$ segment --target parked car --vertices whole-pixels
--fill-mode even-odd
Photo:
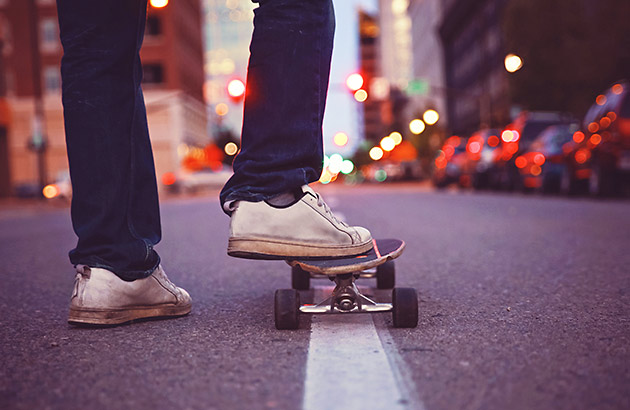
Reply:
[[[526,190],[536,190],[546,193],[560,193],[562,176],[566,172],[565,153],[573,148],[573,137],[575,132],[579,130],[579,123],[563,124],[551,126],[542,131],[525,152],[515,158],[515,163],[521,178],[520,185]]]
[[[471,185],[474,189],[485,189],[490,187],[491,183],[490,178],[493,168],[495,151],[499,149],[500,141],[500,131],[496,129],[483,129],[475,132],[468,140],[466,145],[467,159],[464,171],[469,176]]]
[[[457,183],[461,186],[466,184],[462,179],[464,166],[466,161],[466,145],[463,139],[458,136],[451,136],[446,140],[434,161],[433,177],[432,181],[435,187],[439,188],[443,188],[453,183]]]
[[[592,195],[601,196],[609,196],[619,194],[630,181],[630,83],[626,81],[620,81],[598,96],[595,102],[586,114],[582,123],[582,130],[574,136],[575,143],[567,157],[567,169],[563,186],[566,192],[570,194],[588,190]]]
[[[528,150],[530,145],[543,130],[552,125],[567,124],[575,121],[570,115],[556,112],[522,112],[513,123],[509,124],[501,133],[501,144],[500,149],[495,154],[492,176],[493,184],[496,188],[509,190],[522,189],[520,173],[515,163],[515,159],[523,153]]]

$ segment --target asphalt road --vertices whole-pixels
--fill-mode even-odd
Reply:
[[[393,329],[390,314],[372,314],[376,332],[405,399],[398,402],[402,409],[630,409],[630,202],[493,194],[435,192],[410,185],[349,188],[332,186],[322,190],[326,200],[350,222],[369,227],[375,237],[399,237],[405,239],[408,247],[397,263],[397,285],[417,288],[420,300],[420,323],[416,329]],[[0,409],[167,409],[297,409],[306,406],[304,399],[311,333],[320,318],[304,317],[298,331],[277,331],[273,324],[273,290],[290,286],[289,267],[281,262],[251,261],[228,258],[226,254],[228,223],[214,197],[166,200],[162,206],[164,239],[158,248],[170,278],[190,291],[194,302],[192,315],[180,319],[142,322],[120,327],[92,329],[71,327],[65,322],[74,274],[66,256],[75,240],[66,208],[43,206],[0,206],[0,310]],[[369,357],[359,354],[344,360],[329,360],[330,377],[370,363]],[[319,344],[352,343],[333,332],[349,326],[345,318],[331,317],[332,334],[318,333]],[[358,395],[379,392],[379,383],[364,383]],[[331,392],[320,408],[334,408],[338,398]],[[382,301],[390,297],[386,291],[367,290]]]

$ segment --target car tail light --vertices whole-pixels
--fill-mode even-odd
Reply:
[[[518,131],[514,130],[504,130],[501,135],[501,139],[505,142],[507,143],[514,142],[518,141],[520,139],[520,135]]]
[[[617,126],[619,131],[622,136],[626,138],[630,138],[630,118],[620,118],[617,123]]]
[[[579,149],[575,154],[574,156],[575,160],[578,164],[583,164],[589,159],[590,159],[591,154],[589,150],[585,149]]]
[[[515,159],[515,164],[518,168],[522,168],[521,169],[526,167],[528,162],[526,158],[522,156],[520,156]]]
[[[590,122],[587,128],[590,133],[594,133],[598,131],[599,129],[599,124],[595,122]]]
[[[447,164],[447,160],[442,156],[440,156],[435,160],[436,168],[441,169],[445,168]]]
[[[602,139],[601,135],[596,133],[597,134],[594,134],[590,137],[589,142],[594,146],[599,145],[597,144],[601,143]]]
[[[467,151],[471,154],[476,154],[480,152],[481,150],[481,146],[480,142],[476,141],[472,141],[474,142],[470,142],[467,147]]]
[[[577,178],[582,180],[587,179],[591,176],[591,169],[585,168],[587,169],[581,169],[576,171],[576,174],[575,174]]]
[[[176,181],[176,177],[174,173],[172,172],[166,172],[168,173],[164,173],[162,177],[162,182],[164,185],[169,186],[174,185]]]
[[[542,166],[545,162],[546,158],[545,157],[542,153],[534,153],[533,156],[533,161],[535,165]]]

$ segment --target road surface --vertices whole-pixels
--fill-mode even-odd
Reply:
[[[65,321],[74,275],[66,254],[75,243],[67,208],[38,205],[0,207],[1,306],[0,325],[0,409],[251,409],[350,408],[468,409],[630,409],[630,202],[482,193],[435,192],[412,185],[386,185],[349,188],[332,186],[321,189],[327,202],[351,223],[368,226],[375,237],[400,237],[407,241],[407,249],[397,262],[397,285],[414,287],[419,291],[420,317],[417,329],[393,329],[390,314],[302,318],[298,331],[275,331],[272,314],[274,289],[290,287],[289,267],[282,262],[238,260],[225,255],[229,219],[222,214],[215,197],[172,199],[162,203],[163,240],[157,249],[172,280],[190,291],[194,301],[193,312],[185,318],[98,329],[70,327]],[[317,290],[302,293],[309,301],[324,294],[330,281],[312,281]],[[379,300],[388,300],[390,292],[371,289],[374,280],[363,280],[364,290]]]

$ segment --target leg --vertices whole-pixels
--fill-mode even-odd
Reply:
[[[262,201],[320,179],[323,160],[322,123],[327,92],[335,24],[332,0],[261,0],[259,8],[255,9],[254,32],[250,48],[251,54],[249,63],[242,135],[242,149],[234,163],[234,174],[221,193],[221,204],[239,200]]]
[[[108,269],[126,281],[149,276],[157,267],[160,260],[153,247],[161,238],[160,219],[154,166],[141,87],[142,70],[139,55],[146,20],[147,0],[112,0],[95,2],[82,0],[57,0],[60,30],[64,53],[62,63],[63,97],[67,147],[73,189],[72,214],[73,227],[78,237],[78,244],[70,253],[71,263]]]
[[[139,56],[146,16],[147,0],[110,0],[99,2],[80,0],[58,0],[57,4],[64,55],[62,62],[63,98],[67,148],[73,189],[72,220],[78,239],[77,247],[70,252],[71,262],[76,265],[77,271],[68,321],[73,324],[90,324],[113,325],[141,318],[184,315],[191,311],[191,299],[187,292],[172,284],[159,264],[160,258],[152,248],[161,238],[159,209],[154,166],[141,87],[142,70]]]
[[[347,225],[334,216],[326,204],[307,184],[316,181],[321,175],[323,159],[322,124],[328,84],[334,32],[334,14],[331,0],[261,0],[254,22],[255,27],[251,47],[242,135],[242,151],[234,161],[234,174],[220,194],[224,211],[231,215],[228,255],[250,258],[328,257],[359,254],[372,248],[372,237],[367,229]]]

